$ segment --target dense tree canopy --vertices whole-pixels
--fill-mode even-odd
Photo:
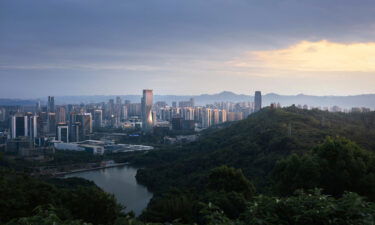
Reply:
[[[25,174],[17,174],[8,170],[2,170],[0,176],[0,223],[6,222],[12,219],[17,218],[32,216],[34,209],[39,207],[52,206],[56,209],[56,213],[63,219],[82,220],[96,224],[110,224],[114,222],[117,217],[121,214],[121,207],[116,201],[113,196],[103,191],[90,182],[90,186],[85,180],[74,178],[72,183],[69,177],[63,187],[54,185],[29,176]],[[54,181],[54,183],[63,183],[59,182]]]
[[[335,196],[340,196],[346,191],[353,191],[369,198],[370,200],[375,201],[375,157],[374,153],[364,150],[354,143],[344,138],[327,138],[325,142],[317,147],[310,153],[303,155],[292,155],[278,162],[273,173],[273,180],[275,183],[275,188],[277,192],[283,195],[292,193],[297,189],[309,189],[317,187],[322,188],[325,193]]]
[[[152,151],[146,154],[132,155],[122,158],[144,167],[137,173],[137,179],[154,191],[154,197],[142,215],[138,218],[121,213],[121,208],[113,196],[102,191],[91,182],[80,179],[38,179],[25,174],[11,172],[9,168],[14,168],[15,163],[0,161],[0,165],[9,169],[0,170],[0,223],[9,225],[44,224],[70,225],[99,224],[107,225],[184,224],[214,225],[329,224],[375,224],[375,159],[373,151],[375,147],[375,112],[350,114],[325,112],[317,110],[303,110],[293,107],[284,109],[266,109],[252,115],[247,119],[233,124],[223,129],[210,129],[203,134],[199,141],[181,146],[172,146],[165,149]],[[80,157],[63,152],[59,152],[54,163],[61,164],[101,160],[87,155]]]
[[[327,136],[335,137],[340,136],[356,142],[361,148],[371,151],[375,151],[375,112],[345,114],[347,113],[333,113],[317,110],[304,110],[293,107],[279,109],[265,109],[251,115],[246,119],[233,124],[227,128],[206,132],[197,142],[170,149],[151,152],[134,158],[133,162],[144,167],[136,176],[139,181],[155,192],[164,192],[171,186],[183,187],[192,186],[199,188],[204,184],[204,178],[211,169],[224,165],[236,168],[241,168],[246,177],[252,180],[258,191],[263,193],[267,192],[271,182],[269,175],[273,170],[276,162],[293,153],[298,154],[306,153],[319,144],[323,143]]]

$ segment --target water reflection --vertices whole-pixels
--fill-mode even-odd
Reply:
[[[89,171],[67,175],[64,177],[79,177],[94,181],[94,182],[106,192],[114,194],[116,198],[122,205],[126,206],[125,212],[134,211],[136,215],[139,215],[146,206],[152,197],[152,193],[148,191],[145,187],[137,183],[135,176],[138,169],[131,167],[127,166],[118,167],[110,168],[99,170]]]

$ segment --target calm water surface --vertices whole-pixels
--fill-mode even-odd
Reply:
[[[140,214],[144,208],[146,208],[148,203],[152,197],[152,193],[148,191],[145,187],[137,183],[135,177],[137,170],[136,168],[127,166],[120,167],[116,167],[98,170],[89,171],[71,174],[64,176],[67,177],[79,177],[84,178],[88,180],[94,181],[96,185],[103,189],[106,192],[114,194],[118,202],[127,207],[125,212],[134,211],[136,215]]]

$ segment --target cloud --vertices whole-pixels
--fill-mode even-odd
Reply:
[[[295,71],[318,72],[375,72],[375,42],[361,43],[355,43],[345,44],[332,42],[325,40],[315,42],[303,41],[283,49],[259,51],[251,51],[244,54],[244,56],[237,58],[227,63],[231,66],[243,68],[252,68],[256,67],[284,71]]]
[[[144,65],[135,65],[113,64],[101,64],[95,63],[97,64],[28,64],[24,65],[0,64],[0,70],[77,70],[98,71],[102,70],[105,71],[133,71],[150,72],[161,70],[161,68],[152,66]]]

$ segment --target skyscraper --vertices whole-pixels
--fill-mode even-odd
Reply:
[[[79,122],[75,122],[70,124],[69,133],[69,141],[72,142],[79,142],[80,140],[79,130],[80,132],[81,123]]]
[[[66,123],[66,110],[64,106],[59,106],[61,107],[57,107],[56,115],[57,123]]]
[[[80,140],[84,140],[88,139],[90,135],[92,132],[92,117],[91,113],[83,113],[76,115],[76,122],[79,122],[80,124],[80,131],[79,129]]]
[[[39,100],[38,100],[36,104],[36,110],[34,111],[39,112],[41,111],[41,104]]]
[[[49,135],[54,135],[56,131],[56,113],[48,113],[47,116],[48,132]]]
[[[67,124],[65,123],[60,123],[58,124],[57,125],[57,140],[60,141],[68,143],[69,141],[69,128]]]
[[[153,126],[153,120],[154,120],[152,112],[153,100],[153,91],[151,90],[143,90],[143,96],[141,102],[141,107],[142,125],[142,129],[145,131],[149,131]]]
[[[2,122],[6,120],[6,112],[5,108],[0,108],[0,122]]]
[[[38,135],[38,116],[34,115],[33,116],[29,116],[28,119],[28,136],[30,136],[30,138],[35,139]]]
[[[16,115],[12,116],[11,121],[11,135],[13,139],[18,137],[21,136],[28,136],[28,120],[27,116],[22,115],[20,114],[21,115]]]
[[[262,106],[262,96],[260,91],[256,91],[255,94],[254,100],[255,104],[254,108],[254,112],[257,112],[261,110]]]
[[[47,109],[48,112],[53,113],[55,112],[55,108],[54,97],[52,96],[48,96],[48,100]]]
[[[212,109],[208,108],[205,108],[202,112],[203,116],[202,114],[202,126],[203,128],[207,128],[211,126],[212,120]]]
[[[103,125],[103,111],[98,109],[99,110],[95,110],[94,113],[93,120],[94,118],[94,128],[97,129],[102,127]]]
[[[121,105],[122,104],[122,100],[120,96],[117,96],[116,99],[116,105]]]

